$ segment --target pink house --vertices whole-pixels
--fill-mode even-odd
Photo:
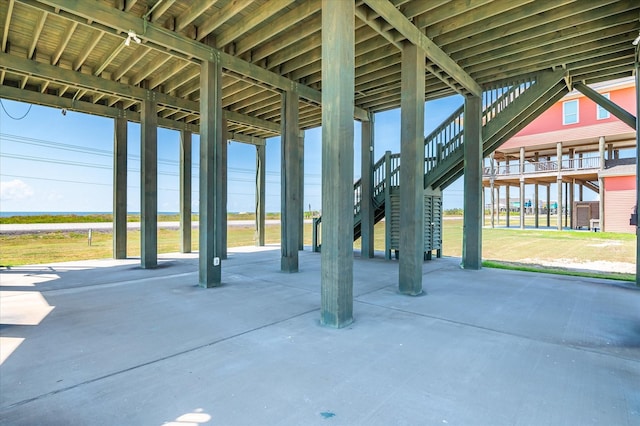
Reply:
[[[535,215],[535,226],[539,225],[539,215],[546,215],[548,226],[552,226],[550,216],[557,213],[556,224],[559,229],[564,227],[577,228],[586,227],[611,232],[635,232],[635,227],[628,223],[636,203],[635,152],[636,139],[634,129],[580,92],[572,91],[493,153],[493,168],[490,160],[485,166],[484,187],[490,189],[494,202],[488,205],[492,211],[499,210],[499,205],[511,206],[506,211],[520,210],[521,228],[526,214]],[[591,88],[631,114],[636,115],[634,79],[627,78],[593,85]],[[511,203],[510,189],[517,186],[520,200]],[[540,199],[541,191],[547,199]],[[589,209],[580,210],[589,203]]]

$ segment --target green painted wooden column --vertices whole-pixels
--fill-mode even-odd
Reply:
[[[482,98],[468,95],[465,99],[464,118],[464,205],[463,228],[462,266],[465,269],[477,270],[482,268],[482,230],[481,217],[483,209],[481,200],[482,182],[482,163],[483,159],[482,152]]]
[[[353,322],[353,220],[354,134],[353,123],[355,74],[354,70],[355,40],[355,3],[351,1],[322,0],[322,74],[324,83],[322,93],[322,209],[321,290],[321,309],[320,320],[322,325],[338,328],[347,326]]]
[[[361,124],[361,207],[360,211],[361,217],[361,258],[374,258],[374,216],[373,193],[373,177],[374,155],[374,114],[369,113],[369,121],[363,121]]]
[[[141,268],[153,268],[157,266],[157,102],[152,91],[147,91],[147,98],[142,101],[141,118],[141,214]]]
[[[221,285],[221,236],[219,213],[222,194],[221,185],[222,181],[219,158],[222,154],[223,135],[222,96],[222,69],[219,57],[215,56],[213,61],[206,61],[201,64],[200,85],[200,172],[199,207],[199,285],[206,288]]]
[[[415,296],[421,294],[423,290],[422,277],[422,267],[424,259],[424,129],[425,58],[423,50],[412,44],[405,44],[402,51],[401,88],[401,138],[400,167],[400,196],[399,291],[403,294]]]
[[[298,118],[299,102],[299,95],[293,91],[285,91],[282,96],[282,109],[281,154],[281,271],[286,272],[298,272],[298,261],[300,198],[300,151]]]
[[[122,103],[118,102],[117,106],[120,110],[121,115],[114,119],[114,159],[113,182],[113,257],[116,259],[123,259],[127,258],[127,175],[127,126],[128,122],[126,118],[125,113],[122,109]]]
[[[299,178],[298,187],[299,193],[298,197],[299,201],[298,203],[299,213],[298,221],[299,223],[299,231],[298,235],[299,239],[298,248],[300,250],[304,250],[304,149],[305,135],[304,131],[300,131],[298,141],[299,139]]]
[[[266,155],[266,145],[256,145],[256,207],[255,211],[256,221],[256,246],[265,246],[265,219],[266,215],[265,204],[265,195],[266,173],[265,167]]]
[[[191,253],[192,249],[192,220],[191,222],[192,211],[192,132],[183,129],[181,133],[180,158],[180,243],[181,241],[180,249],[182,253]]]
[[[222,124],[222,132],[223,138],[220,147],[219,163],[218,167],[219,171],[219,175],[221,179],[220,184],[220,194],[219,213],[218,217],[219,223],[216,228],[219,230],[220,244],[220,259],[227,259],[227,238],[228,234],[227,223],[227,215],[228,175],[227,171],[228,161],[228,146],[229,142],[227,138],[227,121],[223,117]]]

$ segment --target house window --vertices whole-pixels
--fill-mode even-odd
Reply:
[[[579,119],[578,112],[578,99],[567,101],[563,103],[563,125],[573,124],[578,123]]]
[[[606,119],[610,117],[610,113],[599,105],[597,105],[597,120]],[[610,99],[610,95],[609,93],[606,93],[601,95],[607,99]]]

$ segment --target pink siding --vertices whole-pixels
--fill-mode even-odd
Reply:
[[[567,99],[561,100],[552,106],[539,117],[517,134],[516,136],[530,135],[554,131],[615,121],[619,121],[616,117],[612,115],[607,119],[597,120],[596,112],[597,108],[596,104],[592,101],[581,94],[577,99],[579,99],[579,123],[568,125],[562,125],[563,111],[562,103]],[[630,113],[635,115],[635,87],[628,87],[623,89],[602,91],[610,94],[610,100]]]
[[[612,176],[604,178],[605,222],[605,232],[612,232],[634,233],[636,227],[629,225],[629,219],[634,207],[636,203],[635,176]]]

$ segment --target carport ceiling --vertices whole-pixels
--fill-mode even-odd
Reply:
[[[220,56],[224,68],[223,105],[229,120],[229,130],[245,137],[264,138],[278,134],[281,112],[281,90],[296,88],[300,94],[300,125],[304,129],[321,125],[321,0],[121,0],[69,1],[3,0],[0,4],[2,48],[0,67],[1,96],[110,116],[123,109],[135,121],[145,89],[151,89],[159,104],[160,125],[179,128],[198,125],[199,63],[204,59]],[[377,112],[400,107],[400,47],[407,42],[419,43],[428,53],[425,63],[426,99],[432,99],[456,93],[476,93],[480,87],[542,70],[565,68],[571,80],[589,83],[633,75],[634,41],[640,30],[640,2],[633,0],[444,1],[440,0],[356,0],[355,117],[366,118],[366,111]],[[142,40],[124,45],[130,29]]]

